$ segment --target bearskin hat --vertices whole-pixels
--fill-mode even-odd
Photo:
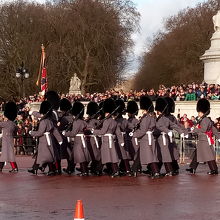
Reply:
[[[52,104],[51,106],[50,102],[46,101],[43,101],[40,106],[40,108],[39,113],[45,115],[47,113],[49,113],[49,111],[52,111]]]
[[[125,111],[125,104],[123,100],[122,99],[118,99],[116,100],[115,101],[116,107],[119,107],[117,111],[119,114],[123,114]]]
[[[116,105],[114,100],[110,98],[108,99],[106,99],[103,104],[103,109],[104,113],[111,113],[116,109]]]
[[[142,96],[140,99],[140,109],[147,110],[149,112],[153,112],[154,110],[154,108],[152,100],[148,97],[146,96]]]
[[[75,102],[74,103],[71,111],[72,115],[77,116],[80,118],[82,118],[84,115],[84,105],[80,102],[77,101]]]
[[[127,104],[127,111],[128,113],[137,115],[138,113],[139,108],[138,107],[137,103],[134,101],[129,101]]]
[[[210,103],[207,99],[204,98],[200,99],[197,103],[197,112],[201,112],[208,115],[210,112]]]
[[[88,103],[87,108],[86,114],[90,116],[92,116],[96,114],[97,112],[98,114],[99,108],[99,107],[97,103],[92,101]]]
[[[60,103],[60,98],[57,92],[53,91],[49,91],[47,92],[46,92],[45,96],[45,100],[47,100],[51,104],[53,109],[56,110],[58,110]]]
[[[168,110],[168,103],[165,98],[159,97],[156,101],[156,103],[155,110],[165,114],[167,114]]]
[[[65,112],[69,111],[72,107],[71,103],[68,99],[64,98],[60,100],[60,110]]]
[[[17,107],[15,103],[13,102],[10,102],[6,103],[4,112],[4,116],[8,118],[9,120],[14,121],[16,119],[17,115]]]
[[[168,104],[168,113],[174,113],[175,111],[175,104],[174,100],[170,97],[165,97],[166,100]]]

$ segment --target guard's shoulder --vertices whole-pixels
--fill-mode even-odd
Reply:
[[[211,119],[208,117],[204,117],[202,121],[205,122],[211,122]]]

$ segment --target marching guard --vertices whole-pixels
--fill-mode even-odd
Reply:
[[[38,169],[43,166],[48,165],[49,169],[48,173],[47,174],[48,176],[55,175],[54,164],[56,160],[54,150],[54,146],[57,141],[61,146],[62,142],[62,138],[54,124],[51,120],[52,108],[51,104],[47,101],[43,101],[41,104],[39,112],[42,116],[39,122],[38,130],[36,131],[30,131],[30,135],[34,137],[39,138],[37,153],[37,157],[35,163],[33,167],[33,170],[29,170],[29,172],[36,174],[37,174]]]
[[[132,160],[134,160],[135,153],[138,151],[138,145],[139,147],[138,140],[138,139],[131,136],[130,135],[131,131],[132,132],[139,122],[139,120],[135,117],[138,115],[139,109],[137,103],[134,101],[129,101],[127,104],[127,113],[128,117],[126,131],[125,129],[126,134],[125,139],[125,143],[128,147],[128,150]]]
[[[129,162],[131,159],[131,155],[130,157],[128,146],[126,140],[126,132],[125,132],[128,125],[128,123],[127,119],[123,118],[123,114],[126,113],[126,110],[124,101],[120,99],[118,99],[114,102],[116,103],[117,111],[115,119],[117,123],[118,129],[120,130],[122,138],[123,139],[125,144],[123,146],[121,145],[120,144],[117,138],[116,139],[116,147],[118,154],[118,156],[121,161],[119,166],[121,174],[128,175],[128,176],[131,175],[131,170]]]
[[[17,129],[17,127],[14,121],[16,119],[17,115],[17,107],[15,103],[13,102],[8,102],[5,107],[4,116],[6,121],[0,122],[0,128],[2,128],[2,153],[0,159],[0,171],[1,173],[5,163],[5,162],[9,162],[12,168],[13,169],[8,172],[14,173],[18,172],[18,169],[17,164],[15,159],[14,146],[14,137],[16,133]]]
[[[182,134],[182,129],[178,128],[180,127],[174,123],[168,118],[164,115],[168,115],[168,103],[165,98],[157,98],[156,103],[155,110],[157,111],[158,117],[156,120],[156,128],[154,133],[157,137],[157,144],[156,142],[158,153],[158,158],[160,162],[160,165],[164,164],[165,168],[166,171],[165,176],[171,176],[176,175],[173,168],[172,164],[173,160],[173,153],[170,147],[172,147],[173,139],[173,134],[172,130],[176,130],[179,134]]]
[[[87,128],[87,123],[83,120],[84,112],[84,105],[80,102],[75,102],[73,105],[71,114],[76,117],[73,119],[72,130],[70,131],[64,131],[62,132],[64,136],[69,137],[71,140],[72,148],[72,152],[74,160],[74,163],[79,164],[80,164],[80,169],[81,173],[78,175],[83,176],[89,176],[88,165],[91,160],[91,158],[88,150],[87,143],[85,137],[84,132]]]
[[[219,138],[219,134],[216,133],[218,132],[213,131],[213,123],[210,118],[206,117],[210,114],[210,102],[206,99],[202,98],[204,99],[200,99],[197,103],[197,110],[199,118],[197,126],[192,128],[191,131],[198,135],[198,140],[195,152],[194,153],[193,159],[191,164],[190,165],[190,169],[186,170],[191,172],[189,173],[195,174],[196,170],[198,166],[199,162],[207,162],[208,165],[210,169],[211,170],[207,173],[210,175],[217,175],[218,173],[218,168],[215,159],[215,153],[213,145],[214,145],[213,133]]]
[[[166,100],[168,104],[167,113],[165,116],[172,122],[178,126],[181,132],[182,129],[181,136],[181,138],[187,137],[188,136],[188,132],[184,127],[182,124],[180,124],[176,118],[172,113],[176,112],[175,111],[175,104],[174,100],[170,97],[165,97]],[[179,167],[178,163],[179,157],[179,151],[177,146],[177,142],[176,144],[175,139],[173,139],[169,146],[173,162],[172,160],[172,162],[173,170],[174,174],[178,175],[179,173]]]
[[[103,110],[105,114],[105,118],[103,120],[103,124],[101,128],[102,129],[92,129],[91,132],[95,135],[102,136],[101,157],[102,164],[110,164],[112,169],[111,177],[113,178],[119,176],[119,169],[118,164],[119,160],[115,144],[115,136],[117,136],[120,145],[124,147],[124,141],[122,138],[120,130],[118,128],[117,123],[113,118],[113,116],[117,108],[113,99],[106,99],[103,104]]]
[[[100,137],[97,136],[93,134],[87,134],[86,137],[87,144],[89,152],[90,152],[91,160],[92,160],[90,170],[91,168],[91,174],[97,175],[101,175],[102,173],[101,154],[101,144]],[[88,117],[86,120],[87,124],[87,129],[90,130],[97,126],[99,123],[98,117],[99,117],[101,109],[100,111],[98,104],[96,102],[90,101],[87,106],[87,110],[86,115],[87,113]]]
[[[61,113],[59,116],[58,129],[61,134],[63,139],[63,143],[62,143],[60,151],[61,155],[61,160],[64,159],[68,160],[67,161],[67,168],[63,168],[63,171],[68,174],[72,174],[75,170],[75,166],[72,153],[72,147],[70,143],[70,138],[68,138],[63,135],[62,134],[62,132],[66,130],[68,126],[70,126],[73,122],[73,117],[70,112],[72,108],[72,104],[71,103],[68,99],[64,98],[60,100],[60,109]]]
[[[54,124],[54,125],[57,129],[57,125],[59,121],[59,115],[58,111],[60,104],[60,98],[57,92],[51,90],[51,91],[46,92],[45,96],[45,100],[49,102],[50,103],[52,108],[52,112],[50,116],[51,119]],[[55,139],[55,144],[53,145],[54,149],[55,157],[55,166],[57,174],[62,174],[61,165],[61,147],[57,141]]]
[[[134,131],[133,134],[133,138],[137,138],[140,142],[139,147],[139,151],[137,151],[137,155],[135,159],[140,161],[141,164],[149,165],[151,169],[152,175],[153,178],[157,178],[161,176],[160,175],[158,165],[157,149],[155,144],[155,140],[153,136],[153,132],[156,126],[156,119],[150,114],[154,111],[154,107],[152,102],[148,97],[144,96],[142,96],[140,100],[140,108],[142,111],[143,116],[141,118],[139,124],[139,128]],[[136,177],[139,163],[139,161],[134,161],[133,170],[135,178]]]

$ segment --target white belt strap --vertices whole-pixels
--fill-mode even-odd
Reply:
[[[137,144],[138,146],[138,139],[136,138],[134,138],[136,146]]]
[[[173,134],[172,132],[172,136],[169,136],[168,134],[170,141],[170,143],[173,143]]]
[[[146,133],[148,136],[148,140],[150,147],[152,144],[152,131],[147,131]]]
[[[94,135],[93,137],[95,141],[95,143],[97,147],[98,150],[99,148],[99,144],[96,136]]]
[[[164,146],[166,146],[166,133],[165,132],[161,132],[163,143]]]
[[[67,137],[68,144],[69,142],[70,144],[71,139],[70,141],[70,137]]]
[[[54,114],[57,122],[59,119],[56,111],[53,110],[53,111]]]
[[[84,149],[85,148],[86,148],[85,138],[84,134],[77,134],[76,136],[81,138],[82,144]]]
[[[87,136],[93,137],[96,145],[97,149],[99,149],[99,144],[96,136],[94,135],[89,135]]]
[[[105,134],[104,136],[108,137],[109,141],[109,148],[111,149],[113,145],[113,136],[114,138],[113,134]]]
[[[50,132],[45,132],[44,134],[46,137],[47,142],[48,146],[52,146],[51,145]]]
[[[210,137],[207,135],[206,135],[208,140],[208,144],[211,146],[212,145],[211,142]]]

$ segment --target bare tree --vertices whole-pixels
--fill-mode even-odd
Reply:
[[[172,16],[165,21],[164,31],[157,34],[151,44],[149,52],[145,53],[142,59],[142,62],[140,70],[135,79],[135,87],[139,89],[144,88],[158,87],[158,85],[163,84],[169,86],[173,84],[179,84],[191,82],[202,82],[203,78],[203,64],[199,57],[210,47],[210,41],[213,31],[212,17],[217,11],[217,0],[211,0],[205,3],[199,4],[194,8],[188,8],[179,12],[176,16]]]
[[[18,95],[21,83],[15,77],[16,68],[23,62],[28,67],[32,77],[27,81],[25,86],[28,94],[32,94],[40,90],[35,85],[40,59],[40,46],[43,42],[46,48],[47,56],[46,63],[48,71],[49,85],[49,89],[55,89],[60,92],[67,92],[69,87],[69,82],[72,75],[76,73],[82,81],[82,90],[85,92],[102,91],[111,87],[116,84],[121,75],[126,64],[126,58],[132,45],[131,34],[137,30],[139,19],[139,14],[133,4],[130,0],[78,0],[70,1],[66,0],[58,1],[48,1],[45,5],[23,1],[19,0],[11,3],[5,3],[0,6],[0,65],[1,73],[0,92],[5,97]]]

